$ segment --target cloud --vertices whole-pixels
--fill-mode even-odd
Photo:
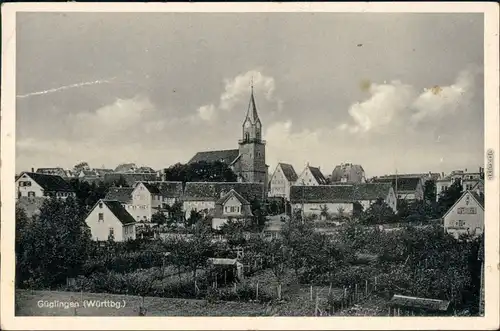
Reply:
[[[157,118],[157,107],[145,96],[139,95],[130,99],[117,99],[112,103],[97,109],[95,111],[86,113],[79,113],[69,116],[68,124],[74,126],[74,132],[77,137],[82,137],[102,139],[118,133],[143,131],[147,133],[162,130],[166,123],[162,120]]]
[[[368,90],[370,94],[369,98],[362,102],[351,105],[348,111],[353,123],[342,123],[337,129],[354,133],[363,133],[384,130],[390,127],[394,128],[403,124],[416,126],[425,120],[434,120],[466,110],[475,92],[477,76],[482,72],[477,68],[469,67],[458,74],[454,83],[448,86],[436,86],[424,89],[420,94],[414,86],[397,81],[381,84],[371,84]]]
[[[283,101],[275,96],[275,92],[276,86],[274,78],[263,74],[258,70],[250,70],[231,79],[224,79],[225,88],[219,99],[219,103],[216,107],[215,103],[202,106],[197,109],[197,116],[204,121],[210,121],[215,119],[220,111],[230,112],[240,105],[244,102],[248,101],[249,94],[252,83],[255,93],[265,96],[266,101],[275,102],[279,111],[283,108]]]

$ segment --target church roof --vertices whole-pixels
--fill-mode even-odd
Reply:
[[[202,161],[207,162],[214,162],[219,161],[229,165],[239,156],[239,149],[232,149],[230,150],[225,150],[211,151],[199,152],[195,154],[195,156],[187,163],[190,164],[200,162]]]

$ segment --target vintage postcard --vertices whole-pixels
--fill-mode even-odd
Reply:
[[[344,329],[499,329],[499,8],[493,3],[364,3],[11,3],[2,6],[1,197],[1,328],[6,330],[135,329],[231,330]]]

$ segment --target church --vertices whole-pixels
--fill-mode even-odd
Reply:
[[[239,182],[260,183],[267,185],[268,169],[265,159],[265,147],[266,143],[262,138],[262,124],[259,117],[256,105],[252,86],[249,104],[245,118],[242,125],[242,136],[238,143],[238,149],[199,152],[187,163],[194,163],[202,161],[209,162],[213,162],[220,161],[227,164],[234,172],[237,176]]]

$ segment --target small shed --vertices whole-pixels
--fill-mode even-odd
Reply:
[[[223,276],[225,282],[228,277],[235,278],[239,280],[243,280],[244,275],[243,270],[243,264],[236,259],[222,258],[209,258],[209,264],[213,272],[214,270],[219,276]]]
[[[389,316],[414,316],[431,315],[429,314],[440,316],[449,314],[450,305],[449,301],[435,299],[415,297],[399,295],[395,294],[388,303],[389,307]]]

